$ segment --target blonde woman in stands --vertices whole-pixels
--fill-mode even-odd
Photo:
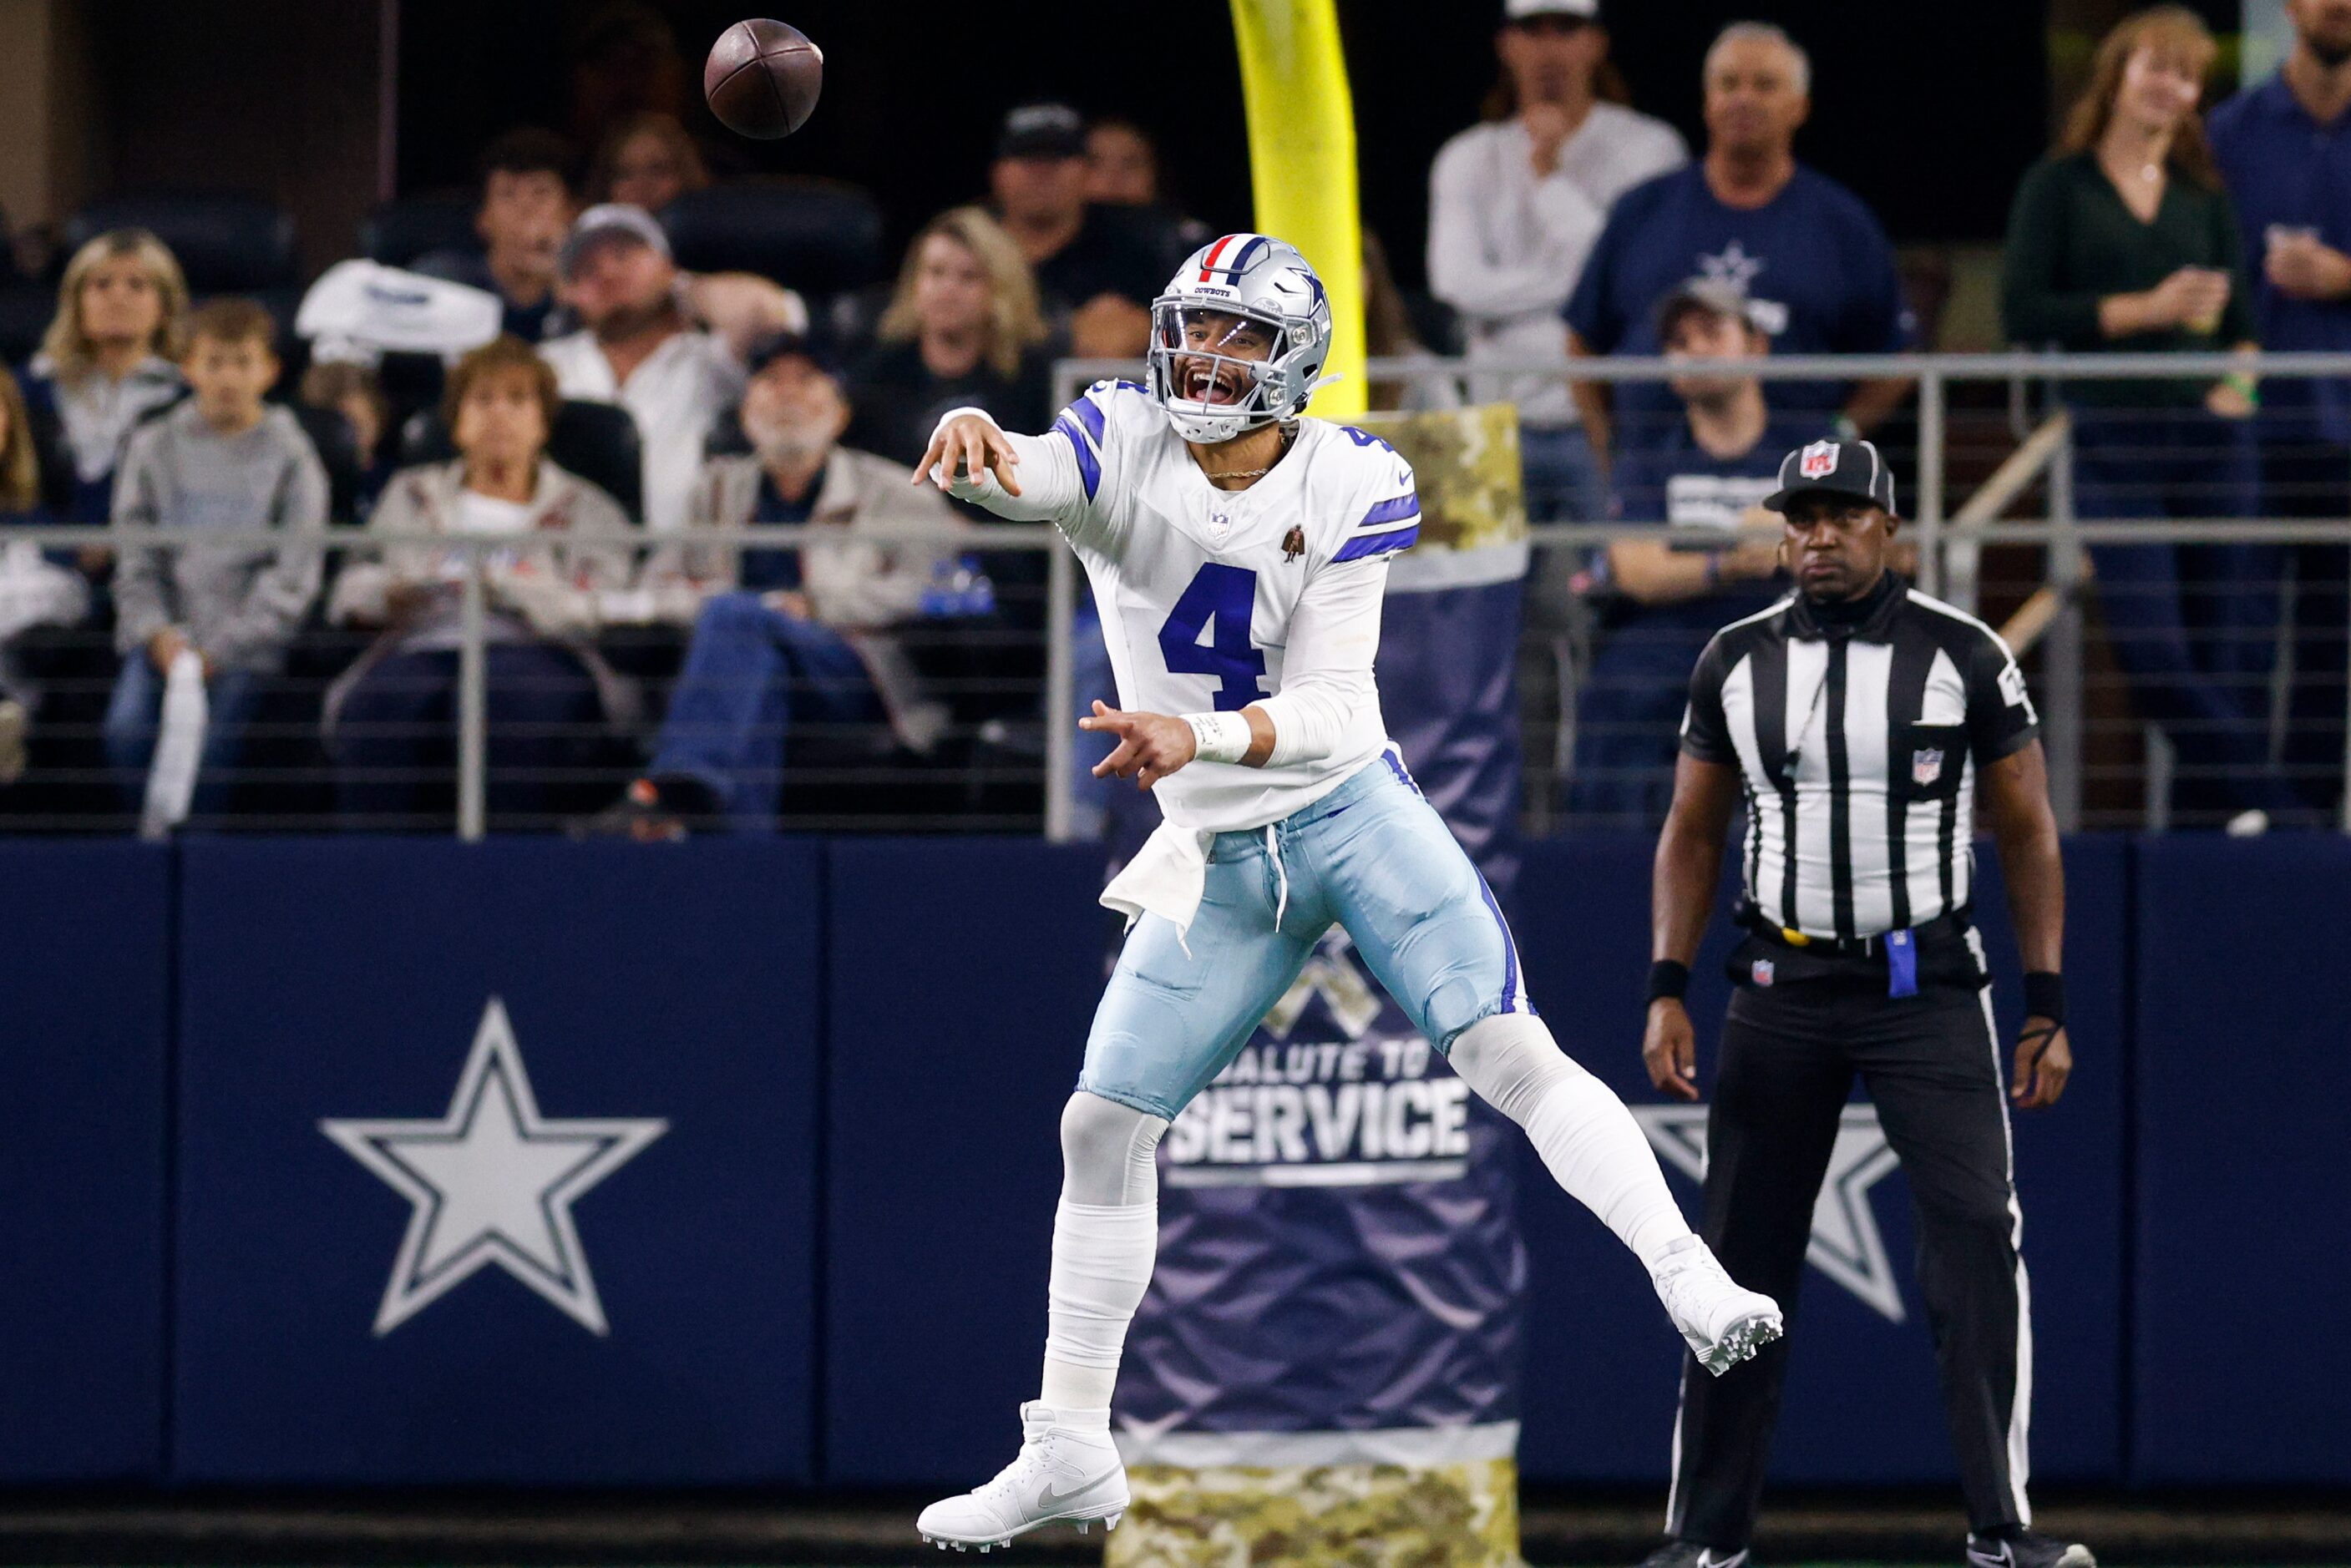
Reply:
[[[109,518],[114,473],[127,434],[144,416],[180,396],[185,386],[177,366],[190,299],[182,270],[169,249],[147,230],[123,229],[102,234],[83,244],[72,256],[60,281],[57,311],[27,369],[24,390],[37,431],[45,421],[58,426],[74,464],[66,518],[75,523],[104,524]],[[102,556],[83,565],[92,570]]]

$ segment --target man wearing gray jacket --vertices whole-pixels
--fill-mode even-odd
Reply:
[[[755,349],[740,421],[754,454],[709,458],[695,488],[684,539],[655,553],[640,590],[649,618],[694,623],[694,636],[648,773],[584,829],[647,840],[682,837],[690,820],[707,820],[741,833],[775,831],[789,733],[799,725],[864,726],[918,753],[931,750],[946,724],[946,709],[926,692],[893,628],[924,614],[939,567],[956,561],[953,546],[904,535],[965,526],[935,491],[914,487],[908,468],[838,444],[851,411],[834,367],[804,338],[782,335]],[[815,536],[798,552],[693,542],[699,531],[771,524],[805,524]]]
[[[118,649],[126,658],[104,722],[107,753],[135,811],[144,794],[166,683],[183,655],[202,670],[208,711],[193,807],[199,816],[219,811],[263,678],[282,667],[286,649],[319,589],[329,485],[315,451],[290,411],[262,400],[279,372],[269,315],[253,301],[224,298],[193,315],[183,370],[193,395],[133,432],[126,446],[111,504],[117,527],[283,532],[283,543],[251,540],[124,549],[115,580]]]

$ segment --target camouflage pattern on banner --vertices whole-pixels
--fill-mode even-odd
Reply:
[[[1112,1566],[1334,1563],[1500,1568],[1518,1561],[1515,1452],[1526,1262],[1514,1219],[1518,1131],[1479,1102],[1374,981],[1344,932],[1333,929],[1231,1065],[1176,1120],[1163,1143],[1158,1268],[1128,1343],[1115,1409],[1138,1501],[1107,1547]],[[1512,879],[1519,753],[1512,673],[1526,546],[1514,411],[1506,407],[1366,420],[1414,464],[1423,502],[1423,538],[1393,569],[1378,675],[1387,722],[1417,781],[1508,903]]]
[[[1312,1467],[1183,1469],[1153,1464],[1131,1469],[1134,1506],[1107,1542],[1107,1568],[1511,1568],[1520,1562],[1516,1462],[1507,1458],[1421,1467],[1358,1464]]]

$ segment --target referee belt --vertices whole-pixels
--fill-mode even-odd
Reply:
[[[1885,956],[1886,933],[1847,939],[1813,936],[1779,924],[1750,905],[1741,910],[1740,923],[1759,939],[1782,947],[1825,958],[1869,960]],[[1910,929],[1921,948],[1962,937],[1971,927],[1969,909],[1962,908]]]

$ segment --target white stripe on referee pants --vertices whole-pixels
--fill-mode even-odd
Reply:
[[[2031,1526],[2032,1513],[2027,1494],[2032,1349],[2029,1275],[2022,1253],[2022,1218],[2015,1184],[2013,1137],[2003,1085],[2001,1051],[1991,1003],[1991,987],[1988,981],[1978,989],[1991,1055],[1995,1093],[1999,1095],[2005,1147],[2010,1213],[2011,1220],[2011,1246],[2016,1254],[2017,1334],[2015,1377],[2007,1437],[2010,1486],[2020,1525]],[[1980,936],[1970,928],[1967,938],[1981,968],[1983,961]]]

